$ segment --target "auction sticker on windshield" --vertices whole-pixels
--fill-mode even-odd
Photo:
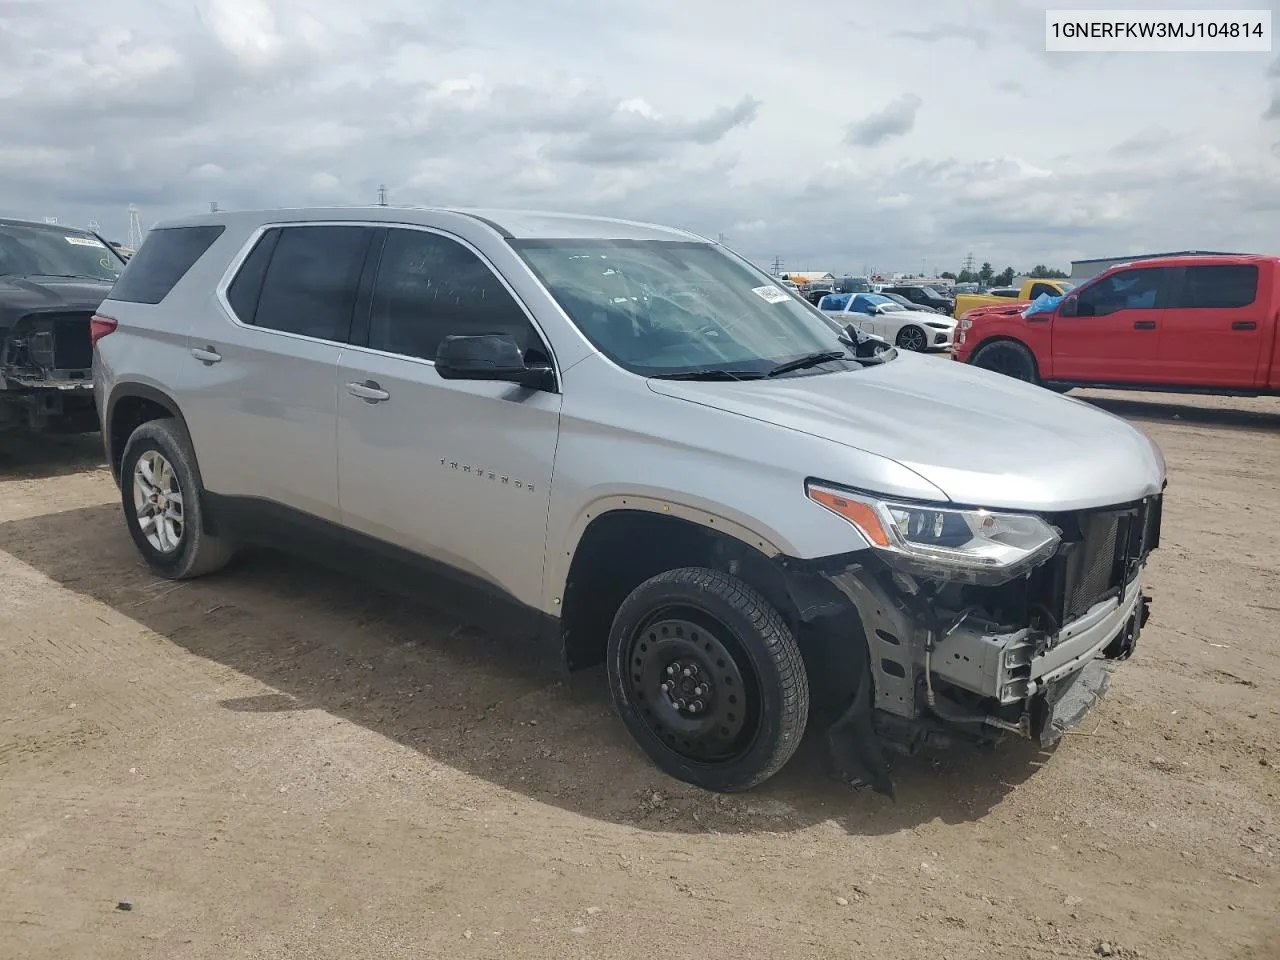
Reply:
[[[751,289],[753,293],[770,303],[777,303],[786,301],[790,299],[790,295],[783,290],[775,286],[767,285]]]
[[[95,239],[82,237],[70,236],[63,237],[69,244],[81,246],[88,246],[97,248],[103,245]]]

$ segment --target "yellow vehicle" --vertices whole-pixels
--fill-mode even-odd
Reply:
[[[1030,278],[1022,283],[1021,287],[994,288],[985,294],[961,294],[956,297],[954,317],[958,319],[963,317],[966,312],[978,307],[1002,305],[1011,305],[1022,302],[1030,302],[1047,293],[1051,296],[1063,296],[1075,287],[1072,282],[1060,279]]]

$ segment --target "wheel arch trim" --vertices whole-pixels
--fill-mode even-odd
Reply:
[[[172,396],[159,387],[144,383],[131,381],[116,383],[108,396],[102,421],[103,431],[103,442],[109,465],[116,482],[120,483],[120,467],[124,451],[122,446],[119,450],[113,447],[114,420],[118,405],[122,400],[133,399],[141,399],[153,402],[169,410],[185,432],[190,437],[189,429],[179,406]]]
[[[580,510],[569,526],[561,548],[550,556],[544,586],[545,609],[552,612],[560,612],[573,562],[591,525],[608,514],[631,512],[649,513],[684,520],[694,525],[732,538],[770,558],[785,557],[792,552],[779,542],[783,539],[772,531],[765,532],[718,513],[670,499],[644,494],[610,494],[593,500]]]

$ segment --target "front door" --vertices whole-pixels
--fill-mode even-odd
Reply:
[[[1270,319],[1266,305],[1272,302],[1270,296],[1259,296],[1259,267],[1255,264],[1208,264],[1182,268],[1166,313],[1160,339],[1159,359],[1162,381],[1171,385],[1212,386],[1247,388],[1257,385],[1260,359],[1266,330]]]
[[[1083,289],[1077,295],[1075,316],[1062,316],[1060,309],[1052,321],[1052,370],[1040,372],[1048,379],[1101,383],[1159,382],[1159,345],[1166,298],[1166,268],[1140,267],[1112,273]]]
[[[445,380],[436,373],[434,359],[439,342],[447,335],[511,333],[531,360],[536,353],[549,362],[550,354],[523,307],[478,253],[454,237],[434,230],[396,227],[387,231],[369,305],[367,329],[352,336],[357,343],[343,353],[336,378],[338,397],[338,476],[343,524],[350,529],[448,567],[532,608],[540,605],[550,485],[558,435],[561,395],[502,382]]]

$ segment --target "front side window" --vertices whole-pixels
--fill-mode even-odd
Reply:
[[[438,234],[419,230],[391,229],[388,234],[372,296],[369,347],[386,352],[434,361],[442,338],[452,335],[511,334],[529,360],[529,350],[539,351],[542,363],[550,360],[527,316],[490,268],[478,256],[458,242]]]
[[[121,257],[92,234],[53,225],[0,223],[0,276],[78,279],[114,282],[125,267]]]
[[[269,258],[252,318],[240,317],[256,326],[328,341],[344,342],[348,339],[358,283],[368,245],[373,232],[369,227],[350,225],[306,225],[282,228]],[[259,266],[252,254],[241,268],[241,273],[248,276]],[[247,304],[250,291],[246,289],[243,302]]]
[[[843,351],[839,329],[813,306],[791,295],[773,278],[711,244],[695,242],[584,239],[510,241],[515,248],[585,337],[611,360],[631,372],[648,377],[712,372],[764,375],[780,364],[819,353]],[[824,363],[825,372],[859,366],[852,357]],[[828,295],[828,310],[836,297]]]
[[[1150,309],[1156,307],[1164,268],[1140,268],[1121,271],[1104,278],[1079,294],[1077,312],[1078,316],[1102,316],[1122,310],[1133,309]]]

